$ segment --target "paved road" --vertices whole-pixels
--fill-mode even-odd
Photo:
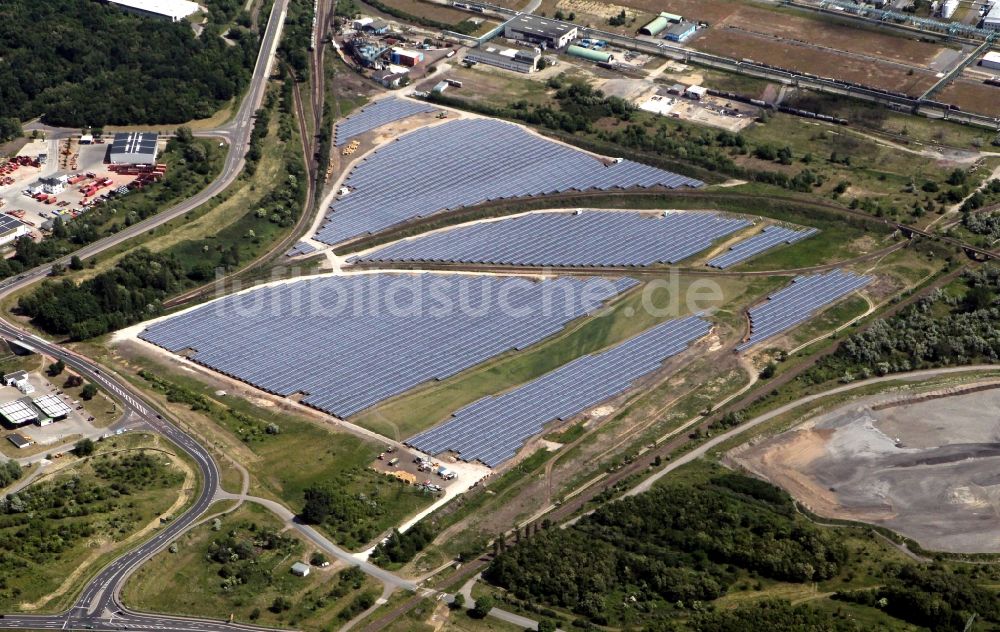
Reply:
[[[220,486],[218,468],[208,451],[177,427],[165,420],[143,396],[124,381],[102,369],[94,362],[0,320],[0,335],[36,351],[64,361],[86,379],[98,385],[121,401],[123,408],[123,421],[142,423],[170,440],[190,457],[198,468],[202,481],[200,493],[184,512],[171,520],[151,538],[101,569],[87,584],[71,609],[58,615],[7,615],[0,620],[0,629],[24,629],[169,630],[199,632],[230,630],[267,630],[267,628],[231,624],[221,621],[132,612],[122,606],[119,594],[127,579],[141,564],[166,547],[197,520],[214,501]],[[94,255],[192,210],[226,188],[241,172],[255,113],[261,104],[286,14],[288,0],[275,0],[248,91],[234,119],[216,134],[229,140],[229,150],[221,174],[209,187],[183,202],[123,231],[85,247],[73,253],[83,258]],[[49,274],[50,264],[46,264],[0,284],[0,298]]]
[[[806,396],[763,414],[728,431],[715,437],[698,447],[672,461],[660,471],[648,477],[624,494],[624,496],[633,496],[649,490],[661,478],[681,466],[703,456],[716,447],[734,437],[761,424],[793,410],[798,407],[826,397],[835,395],[871,385],[893,381],[919,381],[950,374],[977,371],[997,371],[998,365],[971,365],[973,366],[941,368],[886,375],[855,382],[818,393]]]
[[[203,204],[229,186],[242,171],[253,123],[253,117],[263,100],[287,10],[288,0],[276,0],[273,5],[249,87],[237,113],[227,125],[217,130],[197,134],[214,136],[226,139],[230,143],[221,174],[207,187],[188,199],[147,219],[84,247],[59,260],[39,266],[13,278],[0,282],[0,295],[27,286],[47,276],[54,264],[59,263],[67,266],[72,255],[86,259],[187,213]],[[33,124],[28,129],[43,129],[57,136],[66,130]]]

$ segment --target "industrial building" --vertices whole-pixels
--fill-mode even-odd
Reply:
[[[691,22],[682,21],[672,25],[668,28],[664,37],[669,41],[678,42],[683,42],[697,31],[697,25]]]
[[[575,45],[570,45],[566,52],[570,55],[600,63],[610,63],[614,58],[612,54]]]
[[[379,70],[384,68],[385,64],[382,58],[388,49],[385,45],[378,41],[363,37],[356,37],[348,42],[347,47],[351,54],[362,66]]]
[[[991,30],[1000,31],[1000,1],[994,3],[983,19],[982,28]]]
[[[504,26],[504,36],[509,39],[531,42],[551,49],[561,49],[578,36],[578,28],[572,24],[528,14],[522,14],[508,21]]]
[[[365,24],[362,28],[363,31],[376,35],[386,35],[390,30],[390,25],[385,20],[375,20]]]
[[[1000,53],[991,51],[984,56],[980,62],[980,65],[985,68],[996,70],[1000,70]]]
[[[647,24],[640,28],[639,33],[642,35],[653,36],[657,36],[672,24],[676,24],[682,22],[683,18],[679,15],[663,12],[659,16]]]
[[[384,87],[389,88],[397,88],[402,84],[404,79],[408,77],[409,72],[397,72],[391,69],[387,69],[383,70],[377,71],[371,76],[373,80],[379,83]]]
[[[945,0],[940,7],[940,17],[945,19],[949,19],[953,16],[959,5],[958,0]]]
[[[146,17],[151,17],[170,20],[172,22],[178,22],[199,11],[199,4],[188,0],[107,0],[109,4],[116,6],[125,11]]]
[[[694,100],[702,100],[707,93],[707,89],[701,86],[693,85],[688,87],[685,91],[684,96]]]
[[[59,396],[52,394],[47,394],[33,400],[34,405],[43,413],[50,422],[54,420],[61,420],[67,417],[72,410]]]
[[[116,133],[110,149],[109,162],[113,164],[146,165],[155,165],[158,148],[158,134],[149,132]]]
[[[0,404],[0,415],[9,425],[18,426],[38,421],[41,413],[34,406],[30,398],[24,397],[19,399]]]
[[[422,52],[397,48],[392,48],[390,55],[391,63],[406,67],[413,67],[424,61],[424,55]]]
[[[27,372],[22,370],[9,374],[4,375],[4,383],[6,386],[15,387],[23,393],[28,394],[34,391],[34,387],[29,383]]]
[[[6,245],[16,240],[21,237],[29,234],[30,230],[27,225],[12,217],[7,215],[0,215],[0,245]]]
[[[466,55],[464,59],[467,63],[481,63],[517,72],[528,73],[535,71],[541,58],[541,52],[537,50],[517,49],[498,49],[494,47],[489,47],[485,49],[471,49]]]

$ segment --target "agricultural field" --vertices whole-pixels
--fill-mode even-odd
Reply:
[[[310,563],[319,552],[265,509],[246,503],[239,508],[203,523],[181,536],[168,550],[157,554],[130,579],[122,593],[125,604],[140,610],[226,619],[232,614],[235,622],[259,625],[315,630],[335,628],[367,608],[381,594],[381,586],[356,568],[337,563],[324,567]],[[290,570],[294,562],[310,564],[312,572],[306,577],[293,576]]]
[[[1000,87],[987,85],[979,81],[970,80],[959,77],[953,81],[937,94],[936,99],[959,107],[963,110],[1000,118]]]

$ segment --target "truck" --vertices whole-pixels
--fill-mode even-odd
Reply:
[[[395,457],[388,462],[388,466],[393,467],[395,467],[399,462],[399,457]]]

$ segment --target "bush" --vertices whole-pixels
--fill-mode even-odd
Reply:
[[[84,457],[92,455],[95,450],[95,443],[88,437],[77,442],[73,450],[74,454],[79,457]]]
[[[87,383],[81,391],[81,398],[88,401],[92,399],[97,395],[98,390],[96,386],[92,383]]]
[[[492,597],[488,595],[485,595],[475,600],[475,606],[469,611],[469,615],[474,618],[482,619],[486,617],[495,605]]]

